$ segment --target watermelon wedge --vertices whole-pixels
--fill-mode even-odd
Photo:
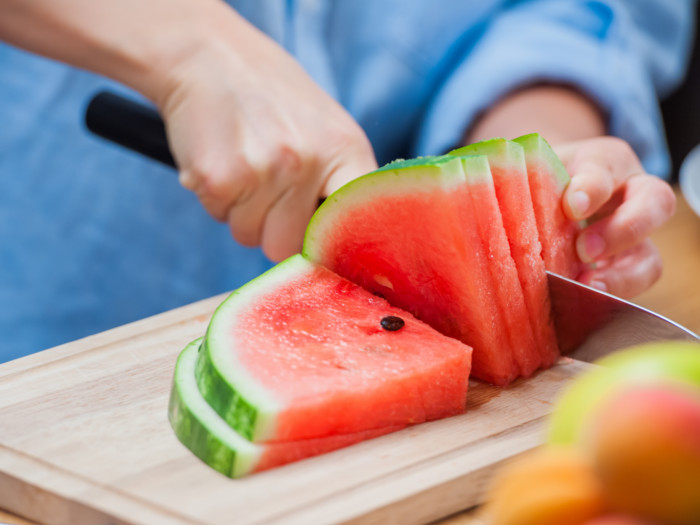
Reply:
[[[237,434],[209,405],[198,390],[195,375],[197,358],[202,338],[192,342],[181,352],[176,364],[168,411],[169,420],[178,439],[200,459],[222,474],[234,478],[268,469],[334,450],[401,429],[399,426],[316,439],[266,444],[254,444]]]
[[[467,195],[469,203],[462,201],[461,210],[467,214],[465,228],[469,228],[476,224],[489,261],[488,267],[495,296],[500,308],[509,339],[509,347],[513,353],[514,361],[519,369],[518,376],[528,377],[543,364],[535,340],[516,264],[511,252],[488,158],[484,156],[465,156],[461,158],[467,182]],[[471,212],[467,211],[471,205]]]
[[[195,374],[199,390],[210,406],[241,436],[256,443],[293,441],[402,426],[462,413],[465,408],[472,349],[459,341],[446,337],[410,315],[326,269],[297,254],[235,291],[218,307],[211,320],[198,357]]]
[[[499,385],[505,385],[523,373],[520,363],[525,362],[534,351],[534,341],[515,266],[510,256],[493,189],[487,160],[484,156],[465,157],[444,156],[421,158],[395,162],[349,183],[326,200],[313,217],[307,229],[303,252],[305,256],[374,293],[386,297],[391,304],[409,311],[442,333],[465,342],[474,348],[472,373],[475,377]],[[531,373],[532,363],[523,368]]]
[[[537,368],[551,366],[560,356],[551,315],[551,307],[544,263],[528,181],[527,168],[523,148],[517,143],[500,138],[469,145],[451,152],[452,155],[487,155],[496,195],[511,255],[515,264],[536,346],[531,357],[520,363],[524,377],[530,376]]]
[[[528,178],[545,267],[552,272],[574,279],[578,276],[583,267],[575,249],[575,239],[583,224],[570,220],[564,213],[562,206],[563,193],[570,181],[570,177],[561,161],[551,147],[539,134],[534,133],[517,138],[513,140],[524,148]]]
[[[563,166],[544,139],[533,133],[510,142],[501,138],[461,148],[448,155],[396,161],[351,182],[326,199],[308,225],[302,255],[293,256],[232,293],[215,311],[205,337],[188,345],[178,359],[169,407],[169,418],[179,440],[206,463],[227,476],[237,477],[340,448],[418,423],[459,414],[465,410],[469,375],[500,386],[554,363],[559,354],[550,317],[545,268],[575,278],[582,266],[575,252],[575,238],[581,226],[565,218],[560,202],[569,179]]]

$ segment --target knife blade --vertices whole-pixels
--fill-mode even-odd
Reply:
[[[700,342],[700,337],[681,325],[661,315],[633,303],[548,271],[547,274],[555,329],[562,352],[575,359],[590,362],[622,348],[642,343],[666,340],[684,340]]]

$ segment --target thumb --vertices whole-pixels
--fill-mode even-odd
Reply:
[[[349,182],[361,176],[376,170],[378,166],[374,156],[370,149],[369,153],[365,152],[361,154],[356,155],[344,162],[339,162],[330,172],[326,178],[321,190],[321,197],[327,197]]]

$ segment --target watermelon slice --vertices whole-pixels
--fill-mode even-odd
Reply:
[[[529,319],[537,345],[533,356],[525,363],[521,363],[523,375],[527,377],[538,368],[551,366],[560,356],[551,315],[551,308],[543,258],[528,181],[526,161],[522,146],[514,142],[503,139],[493,139],[463,147],[450,153],[454,155],[487,155],[491,170],[497,199],[511,254],[517,269],[517,273],[523,292]]]
[[[575,279],[584,267],[575,251],[575,239],[583,224],[571,220],[565,215],[562,206],[562,197],[570,178],[563,164],[551,147],[539,134],[534,133],[517,138],[514,140],[524,148],[530,189],[545,266],[552,272]]]
[[[523,373],[520,364],[527,361],[534,351],[534,341],[515,266],[508,252],[507,240],[501,224],[486,157],[441,156],[395,162],[351,182],[335,193],[319,208],[308,226],[304,246],[304,255],[378,295],[384,296],[392,304],[409,311],[444,334],[458,339],[474,347],[473,376],[503,386]],[[532,366],[530,362],[524,368],[530,374]]]
[[[403,428],[398,426],[324,438],[267,444],[254,444],[239,435],[211,408],[198,390],[195,375],[197,358],[202,339],[201,338],[189,344],[181,353],[176,364],[168,414],[171,425],[178,439],[200,459],[222,474],[234,478],[268,469],[341,448]]]
[[[257,443],[301,440],[401,426],[453,415],[464,412],[471,361],[472,348],[439,333],[410,315],[326,269],[295,255],[237,290],[218,307],[211,320],[197,362],[195,375],[200,392],[212,408],[242,437]]]
[[[467,215],[465,225],[466,229],[476,224],[489,260],[488,268],[492,284],[502,315],[509,339],[510,347],[521,377],[528,377],[543,364],[535,340],[516,264],[511,252],[487,156],[468,156],[461,157],[467,181],[467,196],[470,204],[462,201],[461,208]],[[467,211],[471,205],[471,212]]]

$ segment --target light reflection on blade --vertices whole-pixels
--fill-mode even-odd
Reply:
[[[665,340],[686,340],[700,342],[700,337],[684,327],[656,313],[607,293],[595,289],[578,282],[547,271],[555,327],[562,352],[576,359],[591,362],[619,349],[641,343]]]

